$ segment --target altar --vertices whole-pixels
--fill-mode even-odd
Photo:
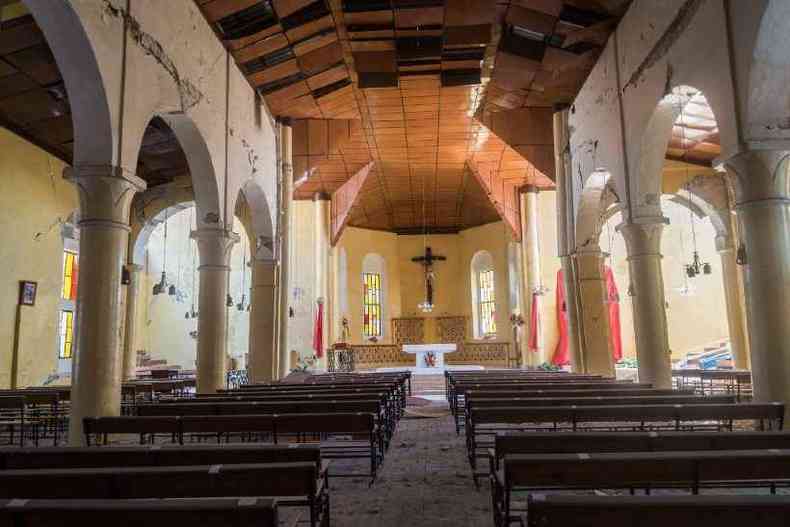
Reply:
[[[457,348],[456,344],[409,344],[403,345],[402,349],[404,353],[415,354],[415,366],[418,372],[439,372],[444,371],[444,354],[455,352]]]

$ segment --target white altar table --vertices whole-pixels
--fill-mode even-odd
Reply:
[[[457,348],[455,344],[416,344],[412,345],[403,345],[403,352],[415,355],[415,362],[416,370],[421,373],[425,373],[440,372],[444,371],[444,354],[455,352]]]

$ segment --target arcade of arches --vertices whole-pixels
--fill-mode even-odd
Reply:
[[[251,382],[275,382],[297,370],[326,371],[333,347],[352,350],[359,370],[414,367],[402,343],[459,343],[445,359],[449,368],[550,367],[672,386],[672,370],[708,365],[751,371],[757,401],[790,401],[790,106],[788,102],[790,3],[786,0],[519,0],[447,0],[372,2],[362,0],[0,0],[0,132],[2,305],[0,309],[0,387],[71,386],[70,443],[83,443],[82,417],[119,415],[122,383],[154,369],[174,369],[195,378],[197,394],[225,388],[228,372],[246,371]]]

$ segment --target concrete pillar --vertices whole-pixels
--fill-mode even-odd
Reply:
[[[584,372],[583,351],[581,345],[579,327],[576,283],[576,271],[572,255],[575,244],[575,238],[573,224],[573,199],[571,162],[569,148],[568,107],[561,107],[553,114],[553,126],[557,204],[558,230],[558,254],[561,261],[566,297],[568,337],[568,348],[572,370],[576,372]]]
[[[139,300],[143,266],[138,264],[127,264],[126,268],[129,274],[129,282],[126,293],[126,314],[123,365],[123,375],[122,377],[124,381],[134,379],[136,370],[137,352],[136,330],[137,320],[137,312]]]
[[[601,250],[577,252],[575,256],[576,262],[579,299],[580,303],[579,310],[582,320],[582,332],[584,371],[588,373],[614,376],[615,372],[611,346],[607,289],[604,270],[605,255]]]
[[[584,351],[582,345],[580,326],[577,284],[577,276],[575,263],[572,255],[561,255],[560,259],[563,272],[563,278],[565,293],[568,339],[568,348],[572,372],[585,373]]]
[[[736,369],[749,369],[748,346],[746,336],[746,321],[745,314],[741,300],[735,249],[731,237],[717,236],[716,241],[716,247],[721,260],[722,278],[727,312],[730,343]]]
[[[197,393],[213,393],[226,386],[227,310],[228,281],[230,268],[229,260],[233,244],[239,241],[238,235],[219,228],[204,227],[191,232],[191,237],[196,241],[199,255],[199,305],[197,355]]]
[[[629,290],[632,295],[634,326],[638,364],[639,381],[651,383],[657,388],[671,388],[672,383],[671,364],[671,352],[668,341],[668,330],[660,248],[662,231],[667,220],[661,216],[657,218],[640,218],[618,226],[626,241],[631,285]]]
[[[249,328],[250,334],[249,372],[253,383],[271,382],[275,377],[275,314],[277,306],[277,289],[276,285],[277,271],[277,262],[269,259],[255,259],[252,263],[252,278],[250,320]]]
[[[143,180],[117,166],[80,166],[66,169],[64,176],[78,187],[80,198],[80,284],[78,289],[75,343],[76,353],[73,360],[69,443],[76,446],[84,443],[82,423],[84,417],[118,415],[120,411],[122,365],[123,359],[120,347],[121,303],[121,276],[128,246],[130,206],[135,193],[145,189],[147,184]]]
[[[790,307],[790,196],[788,192],[788,158],[790,151],[746,151],[727,161],[727,166],[735,176],[735,205],[745,257],[743,269],[749,344],[755,399],[759,401],[790,401]]]
[[[315,250],[314,269],[314,274],[316,301],[320,299],[323,301],[323,335],[322,346],[323,356],[317,363],[317,369],[326,369],[326,349],[328,345],[328,312],[330,308],[328,281],[329,272],[330,226],[330,196],[318,192],[314,197],[315,214],[314,235]]]
[[[278,340],[278,379],[287,376],[290,371],[290,353],[288,347],[288,333],[290,298],[289,267],[289,256],[291,203],[293,196],[292,134],[292,128],[289,120],[282,120],[280,128],[281,198],[279,231],[280,235],[279,246],[280,276],[278,282],[280,286]]]
[[[537,352],[529,349],[529,338],[531,331],[533,292],[541,288],[541,267],[540,254],[538,192],[537,187],[530,186],[520,194],[521,219],[521,227],[522,295],[524,308],[522,314],[525,321],[521,345],[522,364],[536,366],[546,362],[546,358],[542,330],[539,323],[537,329]],[[537,307],[539,315],[542,298],[539,294],[537,298]]]

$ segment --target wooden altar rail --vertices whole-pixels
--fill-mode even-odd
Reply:
[[[330,350],[328,354],[329,371],[356,370],[362,370],[380,368],[412,367],[415,363],[415,359],[413,354],[404,353],[399,345],[389,344],[367,344],[363,345],[350,345],[347,351],[337,352]],[[445,365],[478,365],[488,367],[507,367],[516,366],[518,361],[509,342],[495,341],[468,341],[459,346],[458,351],[445,355]]]

